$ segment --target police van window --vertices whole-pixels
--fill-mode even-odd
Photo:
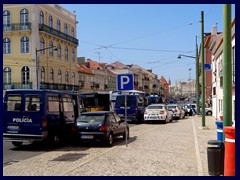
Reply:
[[[40,111],[40,97],[37,95],[27,95],[25,98],[25,111],[36,112]]]
[[[144,101],[143,97],[139,96],[137,98],[138,104],[139,106],[143,106],[144,105]]]
[[[59,114],[59,100],[58,96],[48,96],[48,111],[51,113],[55,114]]]
[[[63,97],[63,104],[64,114],[68,119],[69,120],[74,120],[74,105],[71,98],[69,97]]]
[[[21,95],[9,95],[7,99],[7,111],[21,111]]]

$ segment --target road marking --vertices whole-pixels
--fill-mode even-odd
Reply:
[[[195,151],[197,162],[198,172],[198,176],[203,176],[203,170],[200,154],[199,149],[197,136],[195,128],[194,119],[192,119],[193,129],[195,144]]]

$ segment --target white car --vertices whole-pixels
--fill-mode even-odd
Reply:
[[[176,104],[169,104],[168,106],[169,110],[172,110],[173,112],[173,118],[175,118],[180,119],[185,118],[185,111],[182,109],[183,108]]]
[[[149,105],[145,110],[144,115],[144,120],[145,122],[152,121],[163,121],[164,123],[171,122],[173,117],[173,115],[172,111],[169,111],[167,106],[164,104],[153,104]]]

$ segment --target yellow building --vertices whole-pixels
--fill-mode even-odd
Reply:
[[[4,90],[9,89],[12,83],[17,88],[39,88],[40,84],[43,88],[50,89],[66,90],[79,89],[78,80],[77,57],[77,52],[78,40],[76,37],[76,29],[77,22],[75,14],[70,12],[56,4],[3,4],[3,76],[4,74],[3,85]]]

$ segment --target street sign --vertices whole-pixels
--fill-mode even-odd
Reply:
[[[133,78],[133,74],[118,74],[117,77],[117,90],[133,90],[133,82],[134,82]]]
[[[211,64],[205,64],[204,67],[205,72],[206,71],[210,71],[211,69]]]

